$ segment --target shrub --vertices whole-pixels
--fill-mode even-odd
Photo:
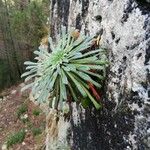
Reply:
[[[42,133],[42,132],[41,128],[32,128],[32,132],[33,136],[36,136]]]
[[[105,55],[105,50],[101,48],[95,49],[90,49],[93,44],[93,37],[83,36],[77,34],[77,36],[73,36],[75,31],[71,31],[70,33],[66,33],[66,28],[65,30],[64,26],[62,31],[61,36],[58,40],[57,44],[53,44],[51,36],[49,39],[50,47],[52,51],[50,54],[47,50],[43,49],[34,52],[37,56],[38,62],[32,62],[28,61],[24,63],[27,67],[26,68],[27,72],[25,72],[21,77],[26,77],[25,82],[29,81],[29,80],[33,81],[33,82],[25,86],[22,90],[32,87],[32,93],[35,99],[40,102],[47,102],[50,93],[51,97],[50,102],[50,107],[54,107],[54,108],[62,110],[64,102],[72,101],[76,101],[77,103],[81,103],[81,99],[89,99],[94,105],[98,109],[102,106],[90,91],[90,84],[95,88],[102,88],[101,82],[104,78],[104,74],[106,66],[108,63],[104,57],[101,56]]]
[[[26,134],[24,130],[22,130],[18,131],[18,132],[13,134],[8,137],[7,142],[7,146],[9,147],[15,144],[23,142],[24,139]]]
[[[18,118],[20,118],[22,114],[23,114],[28,111],[28,108],[26,104],[23,104],[18,108],[16,113]]]
[[[40,110],[36,109],[33,110],[33,115],[35,116],[39,116],[41,112]]]

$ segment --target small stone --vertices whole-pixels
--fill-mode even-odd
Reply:
[[[26,145],[26,143],[24,142],[22,142],[22,145]]]
[[[7,144],[3,144],[2,146],[2,150],[7,150]]]
[[[21,88],[25,86],[25,85],[26,84],[22,83],[19,85]]]
[[[11,93],[12,95],[16,94],[17,91],[16,90],[12,90]]]
[[[3,101],[6,101],[8,99],[5,97],[3,97]]]
[[[28,117],[28,115],[26,113],[24,116],[24,119],[27,119]]]
[[[28,117],[28,115],[26,114],[23,115],[19,118],[23,119],[27,119]]]

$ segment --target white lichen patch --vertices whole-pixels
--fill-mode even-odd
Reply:
[[[70,123],[69,122],[65,120],[64,116],[58,113],[56,110],[52,109],[51,110],[46,119],[47,123],[47,127],[46,130],[47,134],[46,141],[46,150],[53,150],[60,149],[65,150],[69,149],[69,147],[67,141],[67,137],[68,131],[70,127]]]

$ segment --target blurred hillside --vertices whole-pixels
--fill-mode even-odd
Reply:
[[[20,80],[20,76],[24,70],[23,63],[26,60],[33,59],[32,52],[37,49],[42,38],[43,37],[48,34],[48,27],[49,5],[49,0],[0,0],[0,90],[15,83]]]

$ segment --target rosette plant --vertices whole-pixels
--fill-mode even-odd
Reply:
[[[25,82],[32,81],[21,90],[25,90],[31,88],[32,96],[40,103],[44,102],[49,101],[50,105],[57,109],[61,110],[64,103],[66,102],[74,101],[82,104],[81,100],[89,99],[94,105],[98,110],[101,106],[100,102],[92,95],[89,89],[89,82],[96,88],[101,88],[101,82],[104,78],[104,73],[107,63],[107,61],[101,57],[105,52],[102,48],[92,50],[91,47],[93,44],[93,37],[84,36],[79,34],[79,37],[74,37],[71,30],[68,34],[64,27],[61,32],[60,36],[57,40],[56,44],[54,44],[50,36],[49,41],[51,52],[49,52],[45,49],[41,48],[33,53],[37,55],[36,59],[38,60],[34,62],[27,61],[24,63],[27,71],[21,77],[26,77]]]

